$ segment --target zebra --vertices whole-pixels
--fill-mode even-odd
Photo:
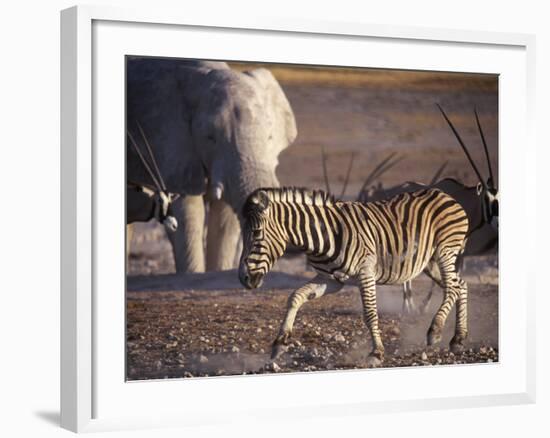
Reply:
[[[462,207],[452,198],[440,190],[430,188],[414,192],[400,194],[388,200],[369,203],[336,200],[325,192],[296,188],[268,188],[255,190],[243,205],[243,246],[238,273],[241,284],[249,289],[260,287],[265,276],[288,246],[296,247],[306,254],[308,263],[318,274],[315,278],[289,295],[286,314],[272,348],[272,359],[277,358],[284,350],[290,336],[297,312],[305,302],[340,290],[346,282],[358,284],[362,301],[364,320],[372,336],[373,348],[367,359],[367,366],[379,366],[383,361],[384,349],[378,324],[375,284],[400,284],[425,272],[445,290],[444,299],[432,322],[427,334],[427,345],[433,345],[441,340],[442,329],[449,313],[456,302],[456,330],[450,344],[452,352],[460,352],[467,337],[467,284],[460,278],[455,266],[457,258],[464,248],[469,219]]]

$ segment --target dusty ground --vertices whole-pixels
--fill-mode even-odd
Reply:
[[[286,300],[290,293],[314,275],[305,265],[302,256],[282,259],[267,277],[266,283],[260,290],[250,291],[242,289],[235,270],[213,273],[179,275],[175,274],[132,276],[128,277],[127,308],[127,370],[129,380],[252,373],[305,371],[364,368],[366,357],[371,348],[370,335],[363,323],[358,289],[350,286],[338,293],[305,304],[299,312],[288,351],[274,362],[270,360],[271,345],[284,315]],[[378,298],[381,328],[386,351],[383,367],[498,362],[498,294],[496,257],[490,256],[468,259],[465,278],[469,286],[469,341],[464,354],[454,355],[447,349],[454,327],[454,313],[448,319],[442,344],[434,348],[426,348],[425,335],[442,296],[440,290],[436,288],[431,304],[424,316],[401,316],[402,297],[401,288],[396,286],[379,286]],[[428,278],[422,277],[413,283],[419,302],[432,285]],[[133,257],[134,266],[141,257]]]
[[[127,311],[127,374],[129,379],[169,378],[250,373],[308,371],[335,369],[362,368],[370,348],[370,336],[362,320],[359,294],[356,289],[347,286],[342,292],[305,304],[297,317],[292,342],[285,354],[274,362],[269,359],[271,345],[284,315],[287,295],[314,275],[305,265],[303,257],[284,258],[267,278],[266,284],[259,291],[246,291],[240,285],[235,271],[175,276],[171,250],[162,228],[154,224],[139,224],[135,234],[128,266]],[[437,101],[445,107],[468,145],[483,175],[488,174],[475,124],[472,107],[477,106],[489,147],[494,170],[498,177],[497,117],[498,111],[497,79],[488,76],[344,70],[320,74],[312,70],[272,69],[280,81],[295,112],[299,133],[296,143],[281,154],[278,175],[282,184],[322,188],[321,147],[326,149],[332,192],[339,195],[351,154],[356,153],[346,198],[354,198],[365,177],[379,161],[394,151],[404,159],[380,179],[386,187],[409,180],[428,181],[443,162],[449,161],[444,176],[457,177],[470,184],[475,184],[474,174],[434,105]],[[411,366],[498,361],[498,272],[497,255],[467,259],[464,274],[470,290],[469,313],[470,336],[465,353],[455,356],[447,350],[454,326],[454,314],[448,319],[442,346],[426,349],[425,336],[430,322],[441,299],[441,292],[437,289],[426,316],[401,316],[401,287],[379,287],[378,298],[382,334],[386,349],[385,366]],[[427,278],[421,277],[412,283],[417,295],[422,298],[432,285]]]

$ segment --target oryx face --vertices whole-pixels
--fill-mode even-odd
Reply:
[[[498,232],[499,204],[499,193],[496,188],[484,186],[480,183],[477,186],[477,192],[481,199],[483,218],[484,222],[489,224]]]
[[[487,182],[484,182],[482,175],[474,162],[466,146],[455,128],[440,105],[437,104],[438,107],[463,150],[478,178],[479,182],[477,186],[477,193],[481,198],[483,219],[484,223],[489,223],[498,233],[499,199],[499,193],[496,186],[486,141],[480,122],[477,111],[474,107],[474,114],[485,154],[489,175]]]
[[[164,225],[168,232],[175,232],[177,228],[178,224],[176,219],[173,214],[172,202],[177,198],[177,196],[160,191],[155,193],[154,197],[155,209],[155,219]]]
[[[498,190],[489,188],[491,189],[486,190],[485,197],[485,204],[486,218],[487,222],[491,224],[494,229],[498,232],[499,206],[499,195]]]

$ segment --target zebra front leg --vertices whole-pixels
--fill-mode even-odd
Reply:
[[[278,335],[273,344],[271,358],[274,359],[281,355],[284,351],[292,332],[293,325],[299,308],[306,302],[313,299],[319,298],[326,293],[333,293],[339,291],[343,286],[343,284],[334,280],[318,276],[292,293],[289,297],[287,303],[287,312],[279,331]]]
[[[359,276],[360,290],[363,308],[363,313],[365,322],[371,334],[373,345],[373,349],[367,360],[367,364],[372,367],[379,366],[382,362],[384,358],[384,348],[381,337],[378,321],[378,315],[376,301],[376,282],[374,272],[372,267],[366,267],[360,272]]]

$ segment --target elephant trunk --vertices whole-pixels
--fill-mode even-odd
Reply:
[[[279,187],[279,182],[275,174],[272,170],[255,166],[251,168],[246,169],[246,171],[241,173],[238,182],[238,184],[233,187],[233,190],[227,190],[226,198],[228,203],[231,205],[237,216],[241,219],[242,208],[246,200],[251,193],[260,188]]]
[[[212,173],[208,195],[210,202],[209,206],[206,260],[206,270],[215,271],[235,268],[240,254],[242,241],[241,239],[242,207],[250,194],[255,190],[262,187],[278,187],[279,183],[273,171],[262,167],[249,165],[244,166],[240,163],[227,173],[217,172]]]
[[[213,201],[218,201],[222,200],[229,204],[235,213],[240,217],[242,208],[248,196],[256,189],[260,188],[279,187],[279,182],[275,174],[275,170],[276,164],[272,165],[266,165],[255,162],[247,161],[242,161],[235,163],[229,169],[226,164],[230,161],[218,160],[212,167],[208,195],[209,199]]]

